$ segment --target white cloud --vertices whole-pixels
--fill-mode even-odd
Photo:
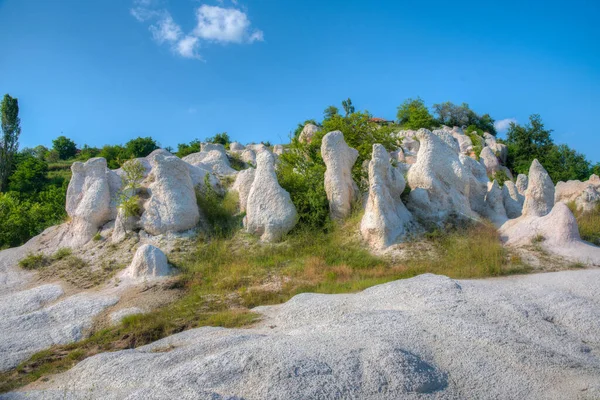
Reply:
[[[238,43],[250,42],[263,40],[263,32],[257,31],[251,34],[249,30],[251,24],[246,14],[238,9],[232,8],[225,8],[216,6],[202,5],[197,10],[196,14],[198,22],[194,32],[195,35],[205,40],[221,42],[225,43],[229,42]]]
[[[150,30],[154,39],[160,44],[167,42],[176,42],[182,35],[182,31],[180,27],[174,21],[171,15],[166,11],[156,24],[150,26]]]
[[[158,8],[159,0],[133,0],[133,7],[130,11],[131,15],[140,22],[146,22],[151,21],[149,28],[153,38],[159,44],[167,43],[173,52],[184,58],[201,59],[198,50],[202,43],[236,43],[240,44],[264,41],[264,33],[260,30],[251,28],[251,23],[246,13],[236,8],[228,8],[216,6],[202,5],[196,9],[197,25],[190,33],[185,34],[182,28],[174,20],[167,10]],[[237,1],[231,0],[235,6]]]
[[[517,123],[517,120],[514,118],[508,118],[496,121],[495,120],[494,126],[498,132],[506,131],[510,126],[511,123]]]

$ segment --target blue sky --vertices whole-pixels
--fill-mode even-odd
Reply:
[[[600,2],[591,0],[555,1],[453,1],[253,0],[223,1],[175,0],[0,0],[0,92],[19,97],[22,123],[22,146],[47,145],[61,133],[81,144],[97,145],[121,143],[138,136],[153,136],[165,147],[226,131],[240,142],[262,141],[284,142],[297,123],[310,118],[320,119],[324,108],[350,96],[358,110],[368,110],[375,116],[394,119],[397,105],[407,98],[421,96],[429,106],[442,101],[467,102],[477,112],[491,114],[496,120],[513,119],[524,123],[532,112],[540,114],[557,142],[569,144],[595,162],[600,161],[600,135],[597,128],[600,105],[600,33],[596,21],[600,14]]]

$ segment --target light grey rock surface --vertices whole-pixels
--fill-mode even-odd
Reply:
[[[145,279],[169,276],[171,272],[166,255],[158,248],[149,244],[143,244],[137,249],[132,261],[128,267],[124,272],[125,275],[132,278],[143,278]]]
[[[255,174],[255,168],[249,168],[239,172],[233,185],[231,190],[238,193],[240,211],[245,213],[247,202],[248,196],[254,180]]]
[[[554,204],[555,188],[551,179],[544,167],[535,158],[530,168],[528,178],[528,184],[525,196],[522,213],[525,216],[543,216],[547,214],[551,211]]]
[[[517,218],[522,215],[522,209],[524,200],[524,196],[519,193],[517,188],[514,182],[510,181],[505,181],[502,189],[503,195],[503,201],[506,212],[508,218],[512,219]]]
[[[314,136],[320,129],[316,125],[309,123],[304,126],[304,127],[298,138],[298,140],[302,143],[310,143],[312,140]]]
[[[82,362],[69,371],[29,390],[3,395],[2,399],[154,399],[175,398],[188,399],[443,399],[597,399],[600,392],[600,360],[597,354],[600,344],[600,270],[595,269],[482,280],[456,280],[429,274],[377,286],[356,294],[338,295],[300,294],[283,305],[257,308],[265,317],[259,325],[248,329],[201,328],[184,332],[136,349],[97,355]]]
[[[245,146],[238,142],[232,142],[229,147],[231,151],[243,151],[245,148]]]
[[[240,159],[247,164],[254,165],[256,165],[256,154],[254,150],[250,149],[245,149],[241,154]]]
[[[515,182],[518,192],[524,197],[528,186],[528,179],[527,175],[523,174],[519,174],[517,177],[516,184]]]
[[[324,178],[325,191],[329,202],[330,215],[333,220],[342,220],[349,216],[352,210],[352,203],[357,200],[359,192],[357,186],[352,177],[352,168],[358,157],[358,151],[348,146],[344,140],[343,132],[338,131],[334,131],[326,134],[323,138],[321,148],[321,155],[326,166],[326,170]]]
[[[297,221],[297,212],[288,192],[279,185],[274,166],[274,157],[269,151],[262,151],[257,158],[257,166],[254,179],[248,197],[246,207],[246,217],[244,221],[247,232],[259,236],[264,241],[270,242],[277,241],[294,227]]]
[[[196,200],[196,195],[187,164],[176,156],[165,156],[159,154],[151,161],[152,167],[152,182],[149,187],[150,198],[144,205],[144,209],[140,223],[144,230],[153,235],[184,231],[194,228],[199,221],[199,212]]]
[[[507,221],[508,217],[504,206],[504,202],[503,193],[496,180],[488,184],[488,190],[485,198],[486,208],[487,212],[486,215],[498,228]]]
[[[590,211],[594,209],[600,202],[600,178],[596,175],[592,175],[589,180],[585,181],[572,180],[565,182],[558,182],[555,188],[555,202],[562,202],[567,203],[574,202],[579,210]]]
[[[121,323],[122,319],[128,316],[142,314],[143,310],[137,307],[131,307],[122,309],[119,310],[111,313],[109,317],[110,319],[111,325],[117,325]]]
[[[402,202],[400,197],[406,186],[405,180],[401,170],[391,165],[389,155],[383,146],[379,144],[373,145],[372,159],[369,163],[369,192],[365,212],[361,222],[360,229],[362,237],[367,241],[372,248],[383,249],[403,239],[410,233],[417,234],[417,226],[411,214]]]

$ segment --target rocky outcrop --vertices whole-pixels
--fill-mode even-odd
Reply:
[[[125,272],[126,276],[133,278],[156,278],[170,275],[171,271],[165,254],[158,248],[149,244],[144,244],[138,248],[131,263]]]
[[[229,147],[231,151],[243,151],[245,148],[245,146],[244,146],[238,142],[232,142]]]
[[[288,192],[279,185],[275,171],[273,154],[264,150],[257,156],[257,166],[254,180],[247,199],[245,225],[247,232],[259,236],[264,241],[273,242],[279,240],[296,225],[297,217],[297,212]]]
[[[188,230],[193,228],[198,224],[200,216],[196,200],[196,195],[187,164],[177,157],[159,154],[151,161],[152,169],[150,180],[152,181],[149,187],[150,198],[144,205],[144,210],[140,222],[142,229],[153,235],[158,235],[170,232],[179,232]]]
[[[299,142],[304,143],[311,143],[314,136],[320,129],[316,125],[309,123],[304,126],[304,127],[298,138]]]
[[[116,207],[112,199],[118,190],[118,177],[114,176],[114,172],[108,170],[106,160],[102,158],[92,158],[85,163],[75,162],[71,167],[72,177],[67,190],[66,203],[66,211],[70,218],[70,234],[72,238],[69,244],[71,246],[77,246],[87,243],[98,231],[101,226],[116,217]],[[111,180],[113,183],[113,190],[111,190]]]
[[[558,182],[555,189],[555,202],[562,202],[567,203],[574,202],[579,210],[590,211],[594,209],[600,202],[600,178],[596,175],[592,175],[589,180],[583,182],[576,180],[572,180],[565,182]]]
[[[442,130],[435,130],[431,132],[437,136],[441,139],[451,148],[457,153],[461,152],[460,151],[460,147],[458,141],[454,137],[451,132],[452,131]]]
[[[492,177],[496,177],[497,173],[501,171],[505,173],[508,178],[512,180],[512,175],[509,169],[501,165],[500,161],[493,151],[490,147],[484,147],[480,153],[480,157],[481,161],[485,167],[488,175]]]
[[[502,189],[503,195],[503,201],[507,216],[507,217],[511,219],[518,218],[522,213],[524,198],[518,191],[516,185],[511,181],[505,181]]]
[[[273,146],[273,153],[277,155],[282,155],[284,153],[284,149],[283,145],[278,144]]]
[[[212,151],[217,151],[221,153],[226,154],[226,151],[225,146],[219,143],[201,143],[201,152],[204,153],[208,153]]]
[[[240,157],[242,161],[248,164],[252,165],[256,165],[256,155],[255,151],[250,149],[247,149],[242,152]]]
[[[400,197],[406,186],[405,180],[400,169],[391,165],[389,155],[383,146],[379,144],[374,144],[372,158],[369,164],[369,193],[364,215],[362,219],[360,229],[362,236],[372,248],[383,249],[401,240],[411,233],[415,234],[417,230],[416,224],[411,214],[404,205]]]
[[[474,159],[466,155],[463,154],[459,155],[459,159],[467,171],[466,179],[468,180],[468,198],[470,209],[478,214],[483,216],[487,215],[487,205],[485,201],[485,198],[487,194],[489,181],[485,167]]]
[[[489,188],[485,198],[485,202],[487,207],[487,211],[486,215],[496,226],[500,227],[508,219],[506,211],[504,205],[503,197],[503,193],[496,180],[488,184]]]
[[[326,170],[324,179],[325,189],[329,203],[330,215],[333,220],[342,220],[349,216],[352,210],[352,204],[358,197],[358,188],[352,177],[352,168],[358,157],[358,151],[348,146],[344,140],[343,132],[335,131],[326,134],[323,138],[321,148],[321,155],[326,166]]]
[[[529,245],[535,240],[548,252],[564,257],[575,262],[600,266],[600,247],[591,245],[581,240],[576,219],[565,203],[558,202],[550,212],[541,217],[534,215],[524,215],[517,219],[509,221],[500,228],[501,239],[509,246],[518,246]]]
[[[231,167],[228,157],[222,145],[206,144],[205,148],[210,150],[191,154],[183,158],[182,160],[194,166],[199,167],[212,172],[217,175],[222,176],[234,175],[238,172]]]
[[[528,186],[528,179],[527,175],[521,174],[520,173],[517,177],[516,183],[515,184],[520,195],[525,196],[526,191]]]
[[[470,205],[470,186],[472,182],[477,180],[468,168],[464,166],[457,152],[438,137],[427,130],[421,128],[416,135],[421,144],[416,163],[410,169],[408,173],[408,183],[412,190],[407,203],[407,207],[419,221],[436,224],[441,224],[451,217],[471,219],[474,215]]]
[[[543,216],[547,214],[551,211],[554,204],[555,189],[552,181],[548,174],[541,164],[535,158],[530,168],[528,178],[528,186],[525,197],[522,213],[525,216]]]
[[[240,171],[236,178],[231,190],[238,193],[240,211],[245,213],[246,209],[247,201],[255,176],[255,168],[248,168],[248,169]]]

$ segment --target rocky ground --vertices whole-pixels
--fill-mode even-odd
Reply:
[[[87,359],[66,373],[28,387],[23,391],[2,395],[1,399],[85,399],[89,398],[120,399],[198,398],[205,399],[253,399],[354,398],[358,399],[421,398],[450,399],[459,398],[600,399],[600,270],[592,269],[483,280],[455,280],[430,274],[377,286],[357,294],[343,295],[301,294],[283,305],[257,308],[265,319],[250,329],[201,328],[184,332],[137,349],[103,354]]]

